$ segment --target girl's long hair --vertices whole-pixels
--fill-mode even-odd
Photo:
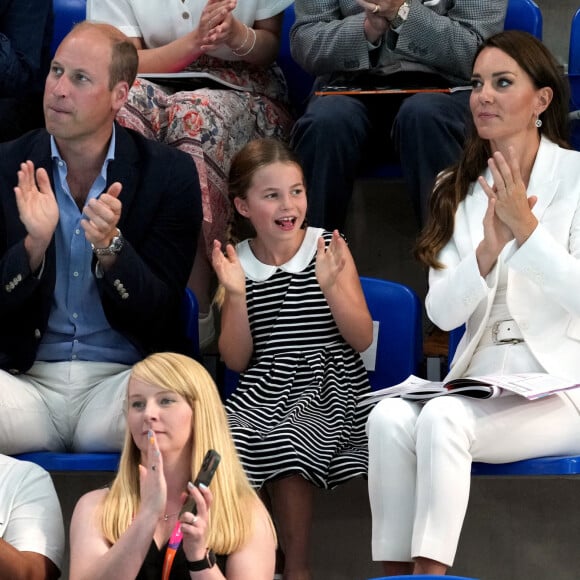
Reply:
[[[225,411],[215,384],[205,368],[194,360],[183,355],[171,353],[156,353],[134,365],[131,376],[176,393],[183,397],[192,409],[192,435],[193,439],[190,481],[194,480],[208,449],[216,449],[222,458],[210,486],[213,496],[208,547],[220,554],[232,554],[248,541],[253,531],[252,515],[259,500],[248,480],[239,459],[229,429]],[[141,454],[127,428],[118,472],[102,505],[101,525],[104,536],[113,545],[131,524],[140,506],[140,491],[139,466]]]
[[[471,114],[469,115],[468,128],[468,136],[459,162],[439,175],[429,200],[429,216],[427,224],[419,236],[415,249],[416,258],[427,266],[439,269],[443,267],[437,258],[439,252],[452,237],[454,226],[454,218],[458,205],[466,197],[470,187],[486,169],[488,160],[492,153],[489,142],[479,137],[475,128]],[[547,87],[552,88],[553,98],[547,109],[541,114],[542,126],[538,131],[560,147],[568,148],[568,124],[569,88],[558,63],[546,47],[535,37],[525,32],[513,30],[509,30],[497,34],[489,38],[479,47],[474,60],[485,48],[497,48],[515,60],[520,67],[527,73],[536,89]]]

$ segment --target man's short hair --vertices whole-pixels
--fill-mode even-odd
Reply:
[[[131,87],[136,78],[138,67],[138,55],[137,50],[128,38],[118,29],[113,26],[108,24],[89,21],[82,21],[74,26],[71,32],[83,28],[93,28],[100,32],[109,40],[112,52],[111,61],[109,67],[109,90],[112,90],[117,83],[124,81]]]

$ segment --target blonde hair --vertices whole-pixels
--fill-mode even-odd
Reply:
[[[241,548],[249,539],[253,531],[252,515],[259,500],[248,480],[239,459],[228,426],[226,414],[215,384],[205,368],[193,359],[175,353],[156,353],[134,365],[131,376],[179,394],[186,400],[193,412],[192,423],[193,446],[191,461],[191,482],[195,478],[207,450],[211,448],[219,452],[222,458],[210,486],[213,496],[208,547],[220,554],[230,554]],[[127,429],[118,472],[102,505],[101,525],[104,536],[110,542],[114,544],[130,525],[140,506],[139,462],[141,454],[134,442],[129,429]]]

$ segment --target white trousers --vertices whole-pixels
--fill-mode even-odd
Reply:
[[[0,370],[0,452],[9,455],[24,452],[46,450],[56,451],[71,450],[79,452],[106,451],[120,451],[123,442],[125,425],[124,401],[131,367],[120,364],[78,361],[66,362],[38,362],[25,374],[15,376]]]
[[[434,399],[423,405],[399,399],[386,399],[377,404],[369,416],[367,427],[369,439],[369,492],[372,516],[372,560],[406,562],[418,557],[429,558],[449,566],[453,563],[469,497],[471,461],[500,463],[551,455],[580,454],[580,415],[572,400],[578,403],[580,388],[568,394],[561,394],[531,402],[516,395],[484,400],[477,400],[459,396],[446,396]]]

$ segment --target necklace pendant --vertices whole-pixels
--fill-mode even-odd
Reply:
[[[163,518],[164,521],[168,521],[169,517],[169,514],[165,514]]]

